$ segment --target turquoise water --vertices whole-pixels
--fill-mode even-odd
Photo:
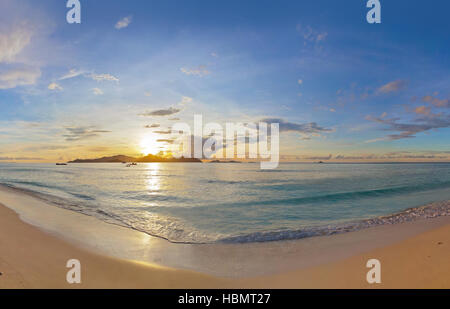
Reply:
[[[234,164],[150,163],[128,168],[121,164],[73,164],[66,166],[58,166],[47,164],[0,164],[0,183],[33,192],[61,207],[96,217],[101,220],[135,229],[176,242],[188,242],[197,243],[221,241],[248,242],[294,238],[333,233],[350,227],[367,226],[367,220],[388,215],[433,202],[450,199],[450,164],[443,163],[427,164],[300,164],[282,163],[277,170],[261,171],[258,164]]]

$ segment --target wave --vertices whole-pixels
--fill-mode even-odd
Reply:
[[[12,181],[3,184],[17,188],[13,185],[23,185],[48,189],[56,190],[73,196],[80,199],[91,201],[95,200],[95,197],[90,196],[83,194],[67,191],[67,189],[63,187],[52,185],[47,184],[39,182],[25,181]],[[29,190],[35,193],[40,193],[35,191],[31,190]]]
[[[253,205],[277,205],[296,204],[296,205],[320,202],[330,202],[359,199],[368,198],[373,198],[391,195],[401,194],[424,191],[439,189],[450,187],[450,182],[443,182],[439,183],[427,184],[387,188],[368,190],[335,193],[305,197],[299,197],[283,199],[274,199],[255,202],[235,203],[236,206]]]
[[[46,188],[51,189],[64,190],[64,188],[58,186],[46,184],[41,182],[27,181],[12,180],[4,184],[6,185],[10,185],[9,184],[13,185],[17,184],[20,185],[35,186],[33,187]]]
[[[231,184],[229,185],[236,184],[246,184],[253,183],[255,182],[243,181],[234,181],[216,180],[207,180],[206,183],[211,184],[226,184],[224,185]]]
[[[8,171],[12,172],[29,173],[33,173],[40,170],[29,168],[9,168]],[[74,173],[70,171],[64,170],[54,170],[44,169],[43,171],[54,174],[60,174],[69,175],[73,175]]]
[[[256,171],[259,173],[301,173],[310,172],[313,170],[304,170],[300,171],[296,170],[282,169],[269,169],[261,170],[263,169]]]
[[[68,193],[78,198],[85,200],[93,201],[97,198],[93,197],[87,195],[76,193],[72,193],[70,192]]]
[[[436,202],[420,207],[412,208],[390,215],[342,223],[303,227],[296,229],[270,230],[232,235],[206,232],[198,229],[180,219],[150,212],[150,210],[162,206],[150,207],[148,212],[142,213],[143,208],[126,207],[121,209],[125,213],[117,213],[112,209],[101,209],[93,203],[88,203],[92,198],[84,196],[85,203],[78,201],[73,201],[28,189],[18,188],[11,184],[4,184],[5,186],[47,201],[59,207],[94,217],[105,222],[129,228],[176,243],[202,244],[207,243],[245,243],[290,240],[318,236],[332,235],[355,231],[380,225],[393,224],[443,216],[450,216],[450,201]],[[260,203],[275,203],[282,201],[292,203],[300,203],[325,200],[329,201],[333,198],[352,198],[366,196],[371,197],[400,192],[408,192],[416,190],[418,186],[401,187],[333,194],[315,197],[265,201]],[[450,186],[450,182],[419,186],[423,189],[429,189],[444,188]],[[247,204],[256,204],[252,202]]]
[[[444,201],[442,202],[436,202],[420,207],[412,208],[387,216],[378,217],[364,220],[332,225],[309,227],[296,230],[268,231],[245,234],[222,238],[217,242],[228,243],[240,243],[263,242],[285,240],[291,240],[317,236],[325,236],[338,234],[355,231],[381,225],[394,224],[409,222],[421,219],[426,219],[444,216],[450,216],[450,201]]]
[[[165,202],[169,201],[178,202],[185,202],[191,199],[189,199],[185,197],[181,198],[172,195],[154,194],[140,194],[136,195],[132,195],[128,196],[129,199],[142,201],[147,202]]]

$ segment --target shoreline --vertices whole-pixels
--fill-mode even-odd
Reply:
[[[207,242],[200,242],[178,241],[171,239],[129,226],[117,221],[104,220],[93,214],[75,210],[73,204],[68,204],[63,199],[44,193],[38,192],[28,189],[16,187],[12,185],[0,183],[0,192],[11,192],[15,194],[30,196],[52,206],[78,214],[94,218],[104,223],[115,226],[132,230],[173,244],[184,245],[203,245],[248,244],[265,243],[281,241],[295,241],[307,238],[327,236],[335,235],[352,232],[357,232],[361,230],[382,226],[428,219],[441,217],[450,216],[450,200],[438,201],[431,202],[427,204],[412,207],[391,213],[370,218],[352,220],[334,223],[312,226],[308,226],[298,229],[293,229],[281,231],[264,231],[247,234],[225,236],[215,241]],[[44,229],[47,227],[45,221],[40,227]]]
[[[450,267],[448,263],[450,236],[450,216],[375,227],[343,234],[294,240],[247,244],[226,244],[202,245],[174,244],[143,233],[111,225],[90,217],[49,205],[33,197],[0,190],[0,209],[0,270],[4,275],[0,276],[0,288],[19,287],[52,287],[73,288],[65,282],[65,261],[80,255],[91,275],[80,287],[85,288],[119,287],[130,288],[233,288],[248,287],[253,288],[338,287],[371,288],[365,281],[366,268],[363,260],[369,256],[381,256],[388,264],[387,269],[394,274],[414,270],[414,275],[408,274],[407,278],[395,278],[379,286],[400,288],[411,287],[450,287]],[[34,256],[33,263],[29,262],[28,256]],[[416,269],[418,265],[425,265],[423,270]],[[59,276],[57,282],[50,278]]]
[[[150,264],[128,260],[119,259],[95,253],[72,244],[60,238],[44,232],[20,220],[18,214],[0,204],[0,220],[1,224],[0,243],[2,247],[0,254],[0,289],[33,288],[55,289],[66,288],[179,288],[206,288],[212,283],[218,287],[225,287],[225,282],[210,276],[183,270],[178,270]],[[66,266],[67,261],[76,258],[81,262],[81,285],[69,285],[66,280],[66,275],[69,270]],[[15,233],[10,234],[4,233],[6,229]],[[12,234],[15,239],[9,239]]]

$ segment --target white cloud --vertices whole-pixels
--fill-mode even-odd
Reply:
[[[18,86],[31,85],[35,84],[37,80],[41,75],[41,72],[39,68],[31,67],[21,67],[7,70],[2,72],[0,70],[0,89],[9,89],[14,88]]]
[[[329,34],[325,32],[323,33],[319,33],[316,37],[316,42],[319,42],[325,40],[328,35]]]
[[[23,29],[17,29],[10,33],[11,34],[0,33],[0,63],[4,62],[9,63],[15,62],[17,56],[30,42],[32,35],[30,31]]]
[[[397,81],[393,81],[386,84],[377,89],[376,93],[379,94],[386,94],[400,91],[407,87],[407,82],[403,80],[395,80]]]
[[[63,76],[59,78],[59,80],[63,80],[73,78],[81,75],[85,73],[84,71],[74,70],[76,69],[71,69],[68,73]]]
[[[19,86],[32,85],[36,83],[37,79],[41,76],[41,70],[33,65],[29,65],[23,62],[23,59],[18,59],[18,57],[21,53],[30,43],[32,35],[32,32],[24,28],[16,28],[8,32],[8,27],[1,26],[2,28],[0,35],[0,64],[3,64],[0,70],[0,89],[11,89]]]
[[[92,78],[93,80],[100,81],[112,81],[119,82],[118,78],[110,74],[99,74],[91,73],[81,70],[71,69],[68,73],[59,78],[59,80],[64,80],[74,78],[80,76],[82,76],[88,78]]]
[[[327,38],[328,34],[327,32],[321,32],[309,26],[303,26],[299,24],[296,28],[299,33],[303,38],[304,40],[309,42],[318,43],[325,40]]]
[[[189,103],[190,103],[194,100],[192,98],[185,96],[183,96],[182,99],[181,104],[184,104],[182,105]]]
[[[129,25],[132,21],[132,16],[128,16],[121,19],[116,23],[115,28],[119,30],[125,28],[129,26]]]
[[[97,88],[93,88],[92,90],[93,90],[94,95],[103,95],[104,93],[101,89]]]
[[[49,83],[48,89],[51,90],[58,90],[60,91],[64,89],[58,84],[54,82],[50,84]]]
[[[209,75],[210,73],[204,65],[201,65],[195,68],[184,68],[184,67],[180,69],[181,72],[187,75],[191,75],[198,76],[203,77],[201,76]]]
[[[112,81],[119,82],[119,79],[114,76],[113,76],[109,74],[91,74],[90,77],[95,80],[98,81]]]

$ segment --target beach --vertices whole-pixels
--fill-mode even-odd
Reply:
[[[0,188],[0,288],[231,288],[450,288],[450,216],[445,216],[396,224],[380,226],[343,234],[294,240],[247,244],[223,244],[205,245],[173,244],[164,240],[102,222],[93,218],[49,205],[35,197],[6,188]],[[82,283],[70,285],[66,280],[66,262],[71,259],[77,259],[81,262]],[[381,262],[381,284],[368,284],[366,280],[366,261],[376,258]],[[114,250],[122,246],[125,251],[139,251],[137,242],[153,253],[141,254],[142,259],[132,259]]]
[[[0,289],[181,289],[179,303],[213,304],[211,295],[223,294],[222,303],[276,303],[288,297],[255,300],[255,293],[222,293],[226,289],[294,289],[292,302],[303,304],[302,289],[450,289],[450,43],[448,39],[450,1],[421,2],[368,0],[347,2],[327,1],[109,1],[65,0],[66,8],[52,0],[0,0]],[[219,289],[209,296],[187,297],[192,289]],[[169,293],[154,292],[164,301]],[[150,294],[146,303],[154,304]]]

